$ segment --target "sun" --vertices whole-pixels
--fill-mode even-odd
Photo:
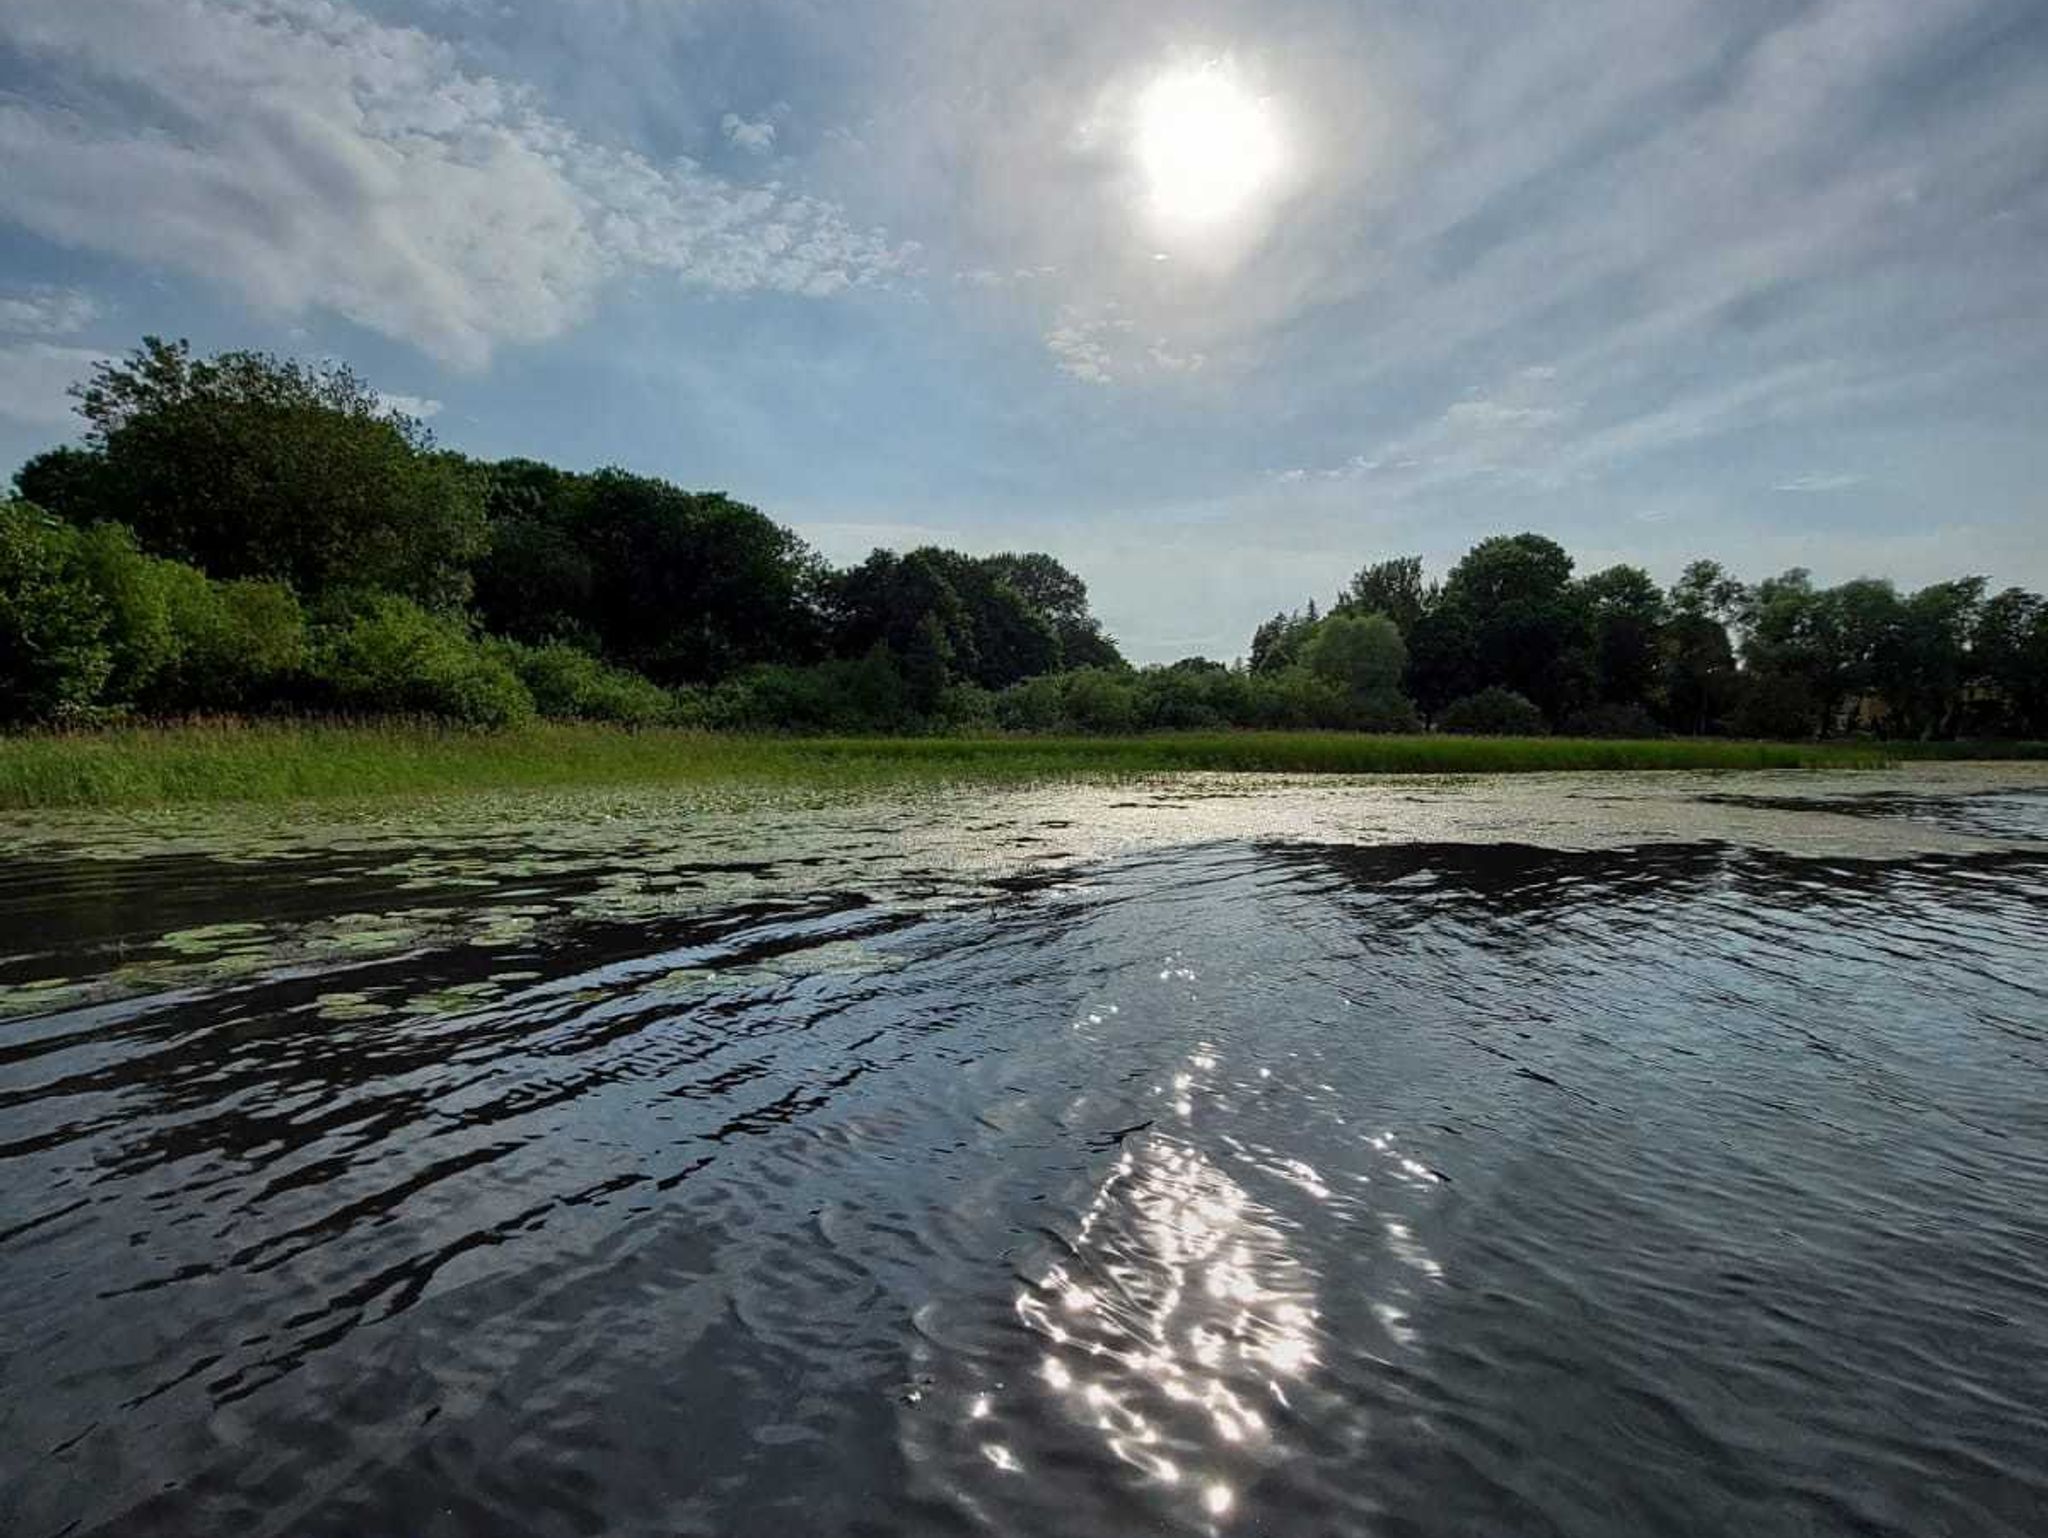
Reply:
[[[1134,152],[1150,212],[1163,227],[1192,233],[1224,226],[1258,206],[1282,169],[1284,158],[1281,132],[1269,103],[1246,88],[1224,61],[1211,61],[1199,65],[1178,66],[1152,80],[1138,96],[1134,118]]]

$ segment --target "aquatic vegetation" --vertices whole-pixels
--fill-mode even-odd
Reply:
[[[1205,771],[1329,774],[1439,774],[1611,769],[1871,768],[1904,761],[2048,756],[2044,744],[1775,743],[1703,738],[1644,740],[1373,735],[1333,732],[1173,732],[1116,737],[1006,736],[903,738],[738,736],[678,730],[631,731],[595,725],[543,723],[492,735],[417,724],[221,723],[0,737],[0,808],[146,807],[184,803],[272,801],[489,789],[688,785],[719,793],[831,798],[851,792],[959,783],[1008,784]]]

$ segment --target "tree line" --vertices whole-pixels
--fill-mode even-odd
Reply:
[[[1384,710],[1409,702],[1422,719],[1443,729],[1615,736],[1728,734],[1748,737],[1821,738],[1855,732],[1906,740],[2048,734],[2048,603],[2019,587],[1992,593],[1982,576],[1964,576],[1903,593],[1890,580],[1866,577],[1822,588],[1800,567],[1750,585],[1713,560],[1695,560],[1667,590],[1638,566],[1617,565],[1580,577],[1564,548],[1538,533],[1484,539],[1437,581],[1426,581],[1419,557],[1389,559],[1363,567],[1321,615],[1313,604],[1262,623],[1252,639],[1249,665],[1254,673],[1316,664],[1333,628],[1363,638],[1370,624],[1382,676],[1398,672],[1398,690],[1379,694]]]
[[[1091,611],[1085,583],[1049,554],[882,550],[840,569],[753,506],[617,469],[575,472],[527,459],[484,462],[446,449],[348,369],[241,351],[197,358],[186,343],[149,338],[129,357],[100,364],[72,390],[84,433],[22,465],[0,514],[0,722],[85,722],[206,712],[404,712],[497,726],[540,715],[729,728],[821,731],[1080,730],[1237,726],[1820,736],[1851,729],[1919,736],[2048,732],[2048,611],[2038,596],[1965,578],[1905,594],[1876,579],[1821,589],[1799,570],[1749,586],[1702,560],[1668,590],[1628,565],[1577,578],[1563,548],[1534,533],[1484,540],[1436,582],[1413,556],[1367,565],[1329,605],[1276,615],[1256,630],[1245,660],[1131,668]]]

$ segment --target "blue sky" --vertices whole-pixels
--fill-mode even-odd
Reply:
[[[1452,4],[1317,0],[356,0],[9,0],[0,10],[0,465],[69,436],[64,383],[147,332],[347,360],[459,449],[634,468],[752,500],[843,560],[878,544],[1051,549],[1081,573],[1134,658],[1238,654],[1261,616],[1332,591],[1365,559],[1419,552],[1439,571],[1479,536],[1534,527],[1562,538],[1588,567],[1631,558],[1665,578],[1702,553],[1753,577],[1801,563],[1828,581],[1874,571],[1914,584],[1968,571],[2048,588],[2048,9],[2035,0],[1468,0]]]

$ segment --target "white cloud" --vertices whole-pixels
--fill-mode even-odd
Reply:
[[[1056,323],[1042,338],[1059,371],[1089,383],[1106,384],[1166,374],[1189,374],[1203,369],[1208,360],[1203,352],[1178,346],[1164,336],[1147,336],[1113,304],[1096,311],[1070,306],[1061,311]]]
[[[35,427],[61,427],[75,424],[67,389],[85,378],[94,365],[112,356],[102,351],[35,341],[0,344],[0,417]]]
[[[439,414],[443,409],[443,402],[437,399],[408,394],[378,391],[378,400],[385,409],[425,421]]]
[[[1784,493],[1828,493],[1850,489],[1862,485],[1866,477],[1852,473],[1834,473],[1830,474],[1811,474],[1794,477],[1774,485],[1773,490]]]
[[[1111,345],[1118,332],[1128,332],[1131,323],[1116,318],[1086,317],[1069,312],[1063,315],[1057,325],[1045,334],[1044,342],[1060,371],[1085,382],[1105,385],[1113,382]]]
[[[828,294],[902,270],[909,254],[876,232],[855,229],[836,206],[773,184],[739,186],[686,159],[663,163],[583,137],[514,83],[465,70],[451,47],[415,29],[376,22],[340,0],[13,0],[0,14],[0,41],[26,55],[44,92],[0,98],[0,214],[48,239],[215,277],[261,308],[290,312],[320,306],[463,367],[483,364],[496,344],[553,337],[585,315],[607,279],[636,270],[666,272],[699,289]]]
[[[0,293],[0,334],[23,335],[67,335],[83,329],[100,316],[100,308],[91,296],[80,290],[49,286],[33,286]]]
[[[721,130],[726,140],[736,148],[757,154],[766,154],[773,150],[776,134],[775,126],[771,120],[748,121],[736,113],[727,112],[721,122]]]

